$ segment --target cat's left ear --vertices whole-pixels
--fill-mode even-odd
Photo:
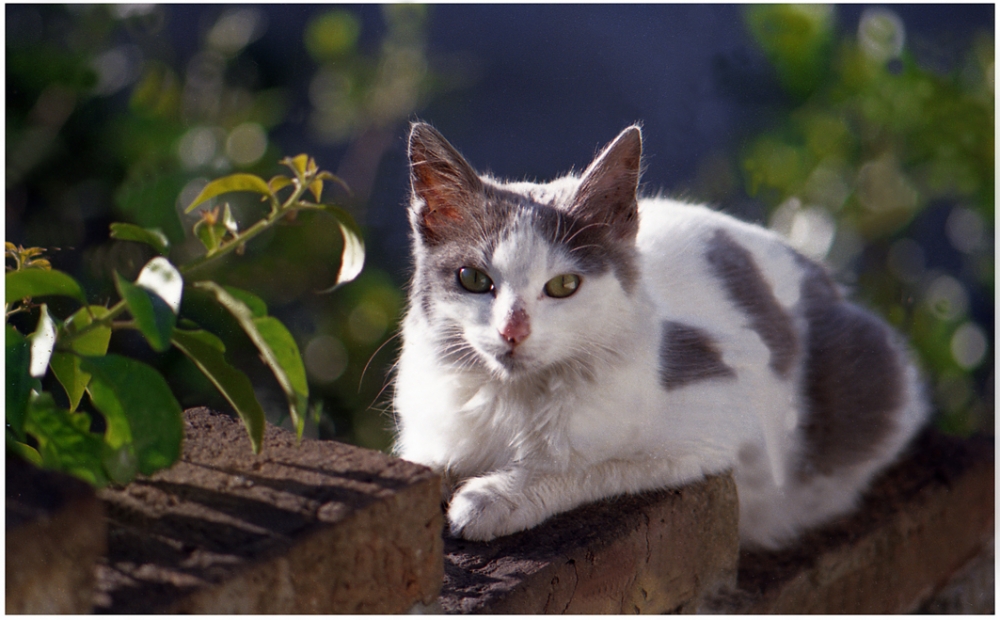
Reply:
[[[638,210],[637,193],[641,164],[642,144],[641,129],[637,124],[624,130],[610,143],[606,146],[585,171],[569,212],[584,220],[608,227],[606,231],[612,238],[622,241],[633,241],[638,230]]]

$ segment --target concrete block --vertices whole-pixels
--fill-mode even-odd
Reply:
[[[439,602],[441,611],[452,613],[656,613],[694,610],[702,593],[734,582],[738,550],[736,487],[730,475],[712,477],[701,483],[674,490],[653,492],[594,503],[557,516],[533,529],[483,544],[445,537],[445,582]]]
[[[169,470],[136,481],[125,488],[100,491],[109,519],[108,558],[98,567],[97,611],[116,613],[398,613],[435,600],[442,582],[442,561],[440,479],[428,469],[376,452],[335,442],[306,440],[297,445],[293,433],[268,426],[261,455],[253,455],[245,430],[238,421],[205,409],[185,411],[186,431],[182,459]]]
[[[91,612],[95,580],[94,566],[106,547],[106,528],[101,504],[88,484],[66,475],[38,469],[17,458],[6,457],[6,538],[5,609],[7,614],[81,614]]]

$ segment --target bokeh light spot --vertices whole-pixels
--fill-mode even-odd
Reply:
[[[964,315],[968,308],[968,294],[961,282],[948,275],[941,275],[934,279],[926,289],[925,298],[931,312],[941,320],[954,320]]]
[[[884,62],[897,57],[901,54],[905,43],[905,27],[901,18],[893,11],[883,8],[870,8],[863,11],[858,28],[858,38],[861,49],[868,57],[879,62]]]
[[[207,38],[209,44],[218,51],[228,55],[234,55],[247,45],[261,36],[265,29],[265,15],[262,10],[255,8],[241,8],[228,10],[222,14],[210,31]]]
[[[366,301],[359,304],[352,310],[348,318],[348,328],[352,338],[360,343],[373,343],[383,336],[388,327],[389,317],[380,305]]]
[[[967,370],[971,370],[977,367],[983,360],[987,351],[987,338],[982,328],[974,322],[966,322],[959,327],[952,336],[950,347],[953,356],[958,365]]]
[[[304,36],[305,44],[309,53],[317,60],[323,60],[344,54],[352,50],[356,44],[360,31],[360,22],[354,14],[348,11],[331,11],[320,16],[309,23]]]
[[[258,161],[265,154],[268,142],[267,135],[263,128],[257,123],[244,123],[231,130],[226,142],[226,153],[232,162],[238,165],[250,165]]]
[[[962,252],[967,254],[975,252],[982,244],[984,232],[983,220],[979,214],[964,207],[955,207],[951,211],[946,222],[946,234],[953,247]]]
[[[219,148],[219,142],[216,136],[216,132],[213,128],[205,127],[194,127],[185,133],[181,138],[178,145],[178,154],[182,164],[188,169],[192,169],[207,165],[214,159]]]
[[[306,346],[303,357],[307,371],[311,378],[320,383],[331,383],[340,377],[346,369],[348,362],[348,352],[340,340],[330,335],[322,334],[312,338]]]

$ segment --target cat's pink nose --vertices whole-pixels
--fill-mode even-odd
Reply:
[[[500,331],[501,336],[510,346],[516,346],[522,343],[531,333],[529,316],[525,310],[519,308],[512,312],[505,325]]]

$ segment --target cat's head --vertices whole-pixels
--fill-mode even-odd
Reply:
[[[422,312],[431,325],[442,359],[457,366],[485,369],[499,379],[513,379],[555,367],[566,367],[584,372],[600,358],[616,355],[616,336],[627,320],[638,277],[635,239],[638,228],[637,188],[641,161],[641,132],[637,126],[629,127],[607,145],[581,175],[565,177],[547,184],[500,182],[478,174],[432,126],[419,122],[410,129],[409,154],[412,193],[409,214],[414,239],[415,273],[411,288],[411,312]]]

